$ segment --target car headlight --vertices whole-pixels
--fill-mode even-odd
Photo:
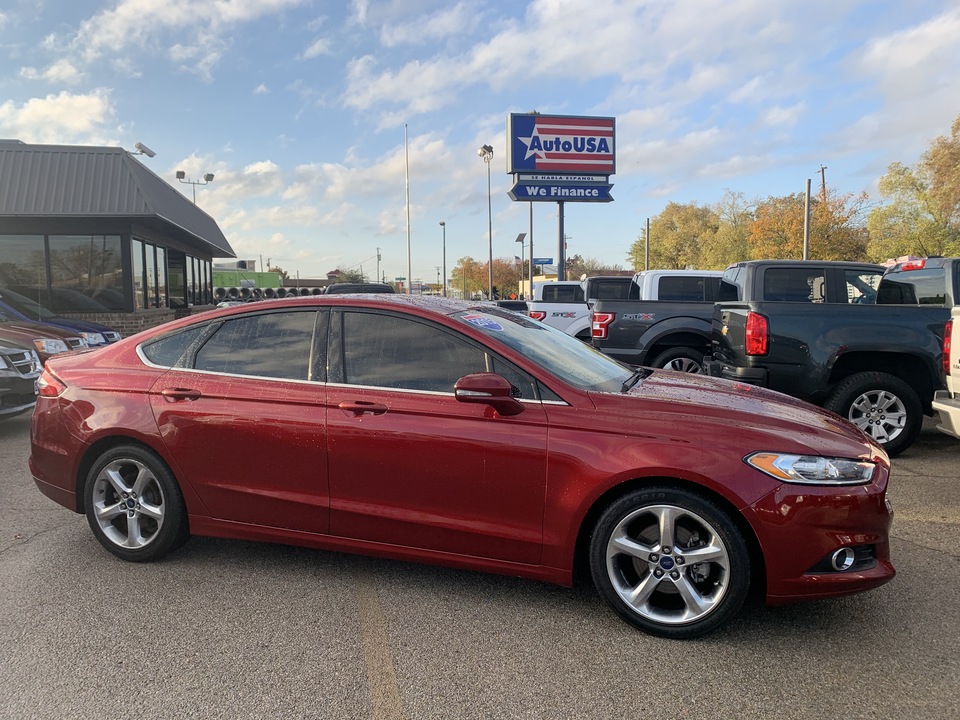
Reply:
[[[66,343],[62,340],[58,339],[47,338],[45,339],[38,339],[34,340],[35,347],[38,352],[50,355],[65,352],[69,349]]]
[[[102,334],[94,332],[81,332],[80,335],[86,342],[88,346],[100,345],[105,343],[105,339]]]
[[[772,477],[783,482],[800,484],[823,485],[855,485],[869,483],[873,477],[876,467],[874,463],[860,460],[763,452],[757,452],[743,459],[746,463]]]

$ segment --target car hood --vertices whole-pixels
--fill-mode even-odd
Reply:
[[[720,438],[734,434],[758,451],[763,450],[843,457],[885,457],[884,451],[853,425],[836,414],[790,396],[751,385],[704,376],[655,369],[624,394],[596,393],[591,395],[598,410],[627,409],[639,400],[647,404],[644,414],[655,414],[663,421],[672,421],[687,428],[701,426],[705,437],[711,435]]]
[[[26,340],[31,343],[36,338],[55,338],[62,339],[70,337],[78,337],[76,331],[71,331],[66,328],[28,321],[12,320],[0,323],[0,335],[7,334]]]

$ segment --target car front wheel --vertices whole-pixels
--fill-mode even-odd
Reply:
[[[750,558],[743,536],[729,516],[711,501],[687,491],[666,487],[655,487],[632,492],[613,503],[601,516],[592,535],[589,554],[592,577],[599,592],[623,619],[650,634],[671,638],[692,638],[706,634],[725,622],[740,609],[748,593],[750,582]]]
[[[139,562],[159,558],[182,544],[189,536],[184,502],[179,488],[165,463],[151,451],[133,444],[111,448],[98,458],[88,474],[84,489],[85,510],[89,525],[98,541],[113,554],[125,560]]]

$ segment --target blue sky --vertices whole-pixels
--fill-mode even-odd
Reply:
[[[508,258],[519,254],[516,234],[528,231],[529,205],[509,200],[510,177],[504,173],[505,121],[510,112],[612,116],[618,123],[612,204],[566,203],[567,252],[621,265],[647,219],[671,201],[713,203],[729,188],[755,198],[801,192],[808,177],[818,186],[821,164],[831,190],[876,194],[876,183],[890,162],[913,163],[936,135],[947,134],[960,109],[960,1],[777,0],[535,0],[528,2],[405,0],[326,2],[319,0],[5,0],[0,6],[0,137],[39,143],[134,145],[140,141],[157,153],[142,162],[189,197],[193,188],[176,182],[177,169],[193,180],[214,172],[215,182],[197,189],[197,203],[216,219],[240,258],[266,259],[306,278],[340,267],[375,273],[377,248],[386,277],[407,276],[404,126],[408,137],[412,276],[431,283],[442,260],[440,220],[446,221],[447,269],[462,255],[487,258],[487,176],[476,148],[492,144],[493,255]],[[535,256],[555,256],[557,244],[556,204],[534,206]]]

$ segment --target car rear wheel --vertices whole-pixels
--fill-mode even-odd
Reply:
[[[650,634],[671,638],[692,638],[706,634],[725,622],[740,609],[748,593],[750,582],[750,559],[744,538],[730,517],[711,501],[687,491],[665,487],[655,487],[632,492],[613,503],[601,516],[592,535],[589,554],[592,577],[599,592],[623,619]]]
[[[704,357],[703,353],[691,348],[673,348],[657,355],[651,363],[653,367],[684,372],[697,374],[702,372]]]
[[[848,419],[884,448],[890,456],[895,456],[907,449],[915,440],[922,426],[923,412],[921,403],[917,394],[907,383],[895,376],[880,372],[864,372],[850,376],[838,385],[825,404],[826,408]]]
[[[88,474],[84,490],[85,509],[88,522],[97,540],[110,552],[125,560],[139,562],[157,559],[179,546],[188,538],[188,528],[184,502],[179,488],[165,463],[151,451],[134,445],[125,445],[110,449],[98,458]]]

